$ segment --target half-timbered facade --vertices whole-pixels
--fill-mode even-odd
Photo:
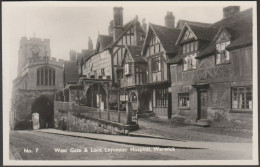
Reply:
[[[118,70],[119,75],[121,79],[120,80],[120,92],[121,92],[120,96],[120,100],[122,104],[126,103],[127,101],[127,104],[125,104],[127,109],[132,111],[133,112],[141,113],[149,110],[149,102],[148,97],[149,99],[149,94],[146,83],[147,81],[147,63],[144,57],[142,56],[141,55],[142,47],[138,46],[126,46],[126,50],[124,54],[124,58],[122,62],[121,70]]]
[[[178,117],[185,117],[187,121],[206,126],[213,120],[238,120],[244,123],[251,123],[253,107],[252,100],[252,9],[232,14],[227,16],[221,20],[207,27],[203,26],[185,24],[178,38],[176,44],[182,48],[176,57],[172,60],[170,69],[171,73],[172,109],[172,115]]]
[[[99,106],[98,101],[102,102],[102,100],[97,100],[100,99],[96,97],[97,88],[100,90],[104,90],[103,92],[104,96],[108,97],[107,108],[116,109],[118,108],[118,102],[119,96],[118,89],[120,80],[122,76],[119,72],[122,64],[126,50],[126,46],[142,46],[145,35],[144,30],[143,30],[137,17],[124,25],[123,24],[123,8],[119,7],[114,7],[114,20],[110,22],[109,31],[109,35],[99,35],[97,41],[95,53],[90,56],[86,58],[82,66],[82,73],[84,77],[81,78],[81,82],[85,85],[83,94],[87,99],[86,104],[95,107]],[[92,101],[91,103],[87,102],[88,101]],[[90,105],[95,103],[96,105]],[[92,98],[92,100],[89,99]]]
[[[181,30],[174,28],[169,28],[152,24],[150,24],[148,30],[142,53],[147,60],[148,64],[148,69],[147,84],[150,90],[150,99],[149,103],[150,109],[157,115],[162,117],[169,118],[171,114],[171,105],[170,101],[171,97],[170,90],[170,76],[168,62],[169,61],[174,58],[177,53],[179,48],[175,44]]]

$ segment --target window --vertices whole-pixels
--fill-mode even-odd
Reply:
[[[105,71],[103,67],[101,70],[101,75],[104,76],[105,76]]]
[[[232,90],[232,108],[235,109],[252,109],[253,104],[252,103],[252,87],[250,86],[246,87],[233,87]]]
[[[183,61],[183,69],[184,71],[196,69],[196,59],[197,53],[193,53],[195,54],[191,54],[185,57]]]
[[[150,55],[155,55],[153,54],[160,53],[162,51],[162,47],[158,38],[157,39],[155,35],[154,35],[151,40],[150,43],[149,50],[148,48]]]
[[[131,98],[132,98],[132,102],[135,103],[137,103],[137,97],[135,93],[132,93]]]
[[[160,57],[154,57],[156,58],[152,58],[152,71],[155,72],[159,72],[161,69]]]
[[[127,75],[132,74],[133,63],[131,62],[127,63],[124,65],[124,74]]]
[[[141,85],[146,83],[146,75],[145,70],[141,67],[136,67],[136,70],[135,81],[137,85]]]
[[[216,64],[220,64],[227,63],[230,61],[230,57],[229,53],[226,49],[226,48],[230,43],[230,41],[226,41],[228,42],[224,42],[216,44]]]
[[[184,54],[196,51],[198,50],[198,41],[194,41],[194,42],[187,43],[183,45],[183,54]]]
[[[167,88],[163,89],[155,89],[154,92],[154,107],[167,107],[168,105],[168,93]]]
[[[189,107],[189,93],[179,93],[178,96],[178,106],[181,107]]]
[[[55,70],[53,68],[49,67],[43,67],[38,69],[37,70],[37,85],[55,85]]]
[[[97,78],[97,71],[95,69],[94,74],[94,78]]]

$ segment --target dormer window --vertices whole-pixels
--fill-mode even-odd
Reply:
[[[230,43],[230,41],[226,41],[226,42],[217,43],[216,46],[216,64],[220,64],[229,63],[230,61],[230,57],[229,53],[226,49],[226,48]]]
[[[183,54],[184,54],[196,51],[198,50],[198,41],[194,41],[194,42],[187,43],[183,45]]]
[[[183,69],[184,71],[196,69],[196,59],[198,48],[198,41],[194,41],[194,42],[185,43],[183,46],[183,54],[185,54],[186,55],[184,59],[183,60]]]
[[[229,53],[226,49],[226,48],[230,43],[231,36],[230,35],[225,28],[222,28],[220,31],[220,33],[218,33],[216,41],[216,64],[222,64],[229,63],[230,61],[230,57]]]

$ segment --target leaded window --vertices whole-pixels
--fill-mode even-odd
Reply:
[[[226,42],[217,43],[216,46],[216,64],[221,64],[228,63],[230,61],[230,57],[229,53],[226,49],[226,48],[230,43],[230,41],[226,41]]]
[[[161,71],[161,68],[160,57],[156,57],[152,58],[152,70],[153,72],[157,72]]]
[[[193,54],[188,55],[184,58],[183,63],[183,69],[184,71],[196,69],[196,65],[197,61],[196,59],[197,53],[193,53]]]
[[[163,89],[155,89],[154,92],[154,107],[167,107],[168,105],[168,93],[167,88]]]
[[[178,106],[181,107],[189,107],[189,93],[179,93],[178,96]]]
[[[253,105],[252,100],[252,87],[250,86],[246,86],[248,87],[233,87],[232,90],[232,108],[235,109],[252,109]]]

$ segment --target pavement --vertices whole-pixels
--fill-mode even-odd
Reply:
[[[204,142],[190,141],[184,141],[169,139],[156,138],[156,136],[151,137],[145,136],[144,137],[140,136],[135,136],[115,135],[99,134],[91,133],[87,133],[75,132],[65,131],[54,129],[42,129],[38,130],[34,130],[42,133],[47,133],[52,134],[70,136],[84,138],[95,140],[105,141],[123,144],[152,147],[161,147],[165,148],[168,147],[172,147],[182,149],[202,149],[219,150],[223,151],[234,150],[232,151],[252,150],[252,143],[236,143],[212,142],[208,142],[202,141]]]

